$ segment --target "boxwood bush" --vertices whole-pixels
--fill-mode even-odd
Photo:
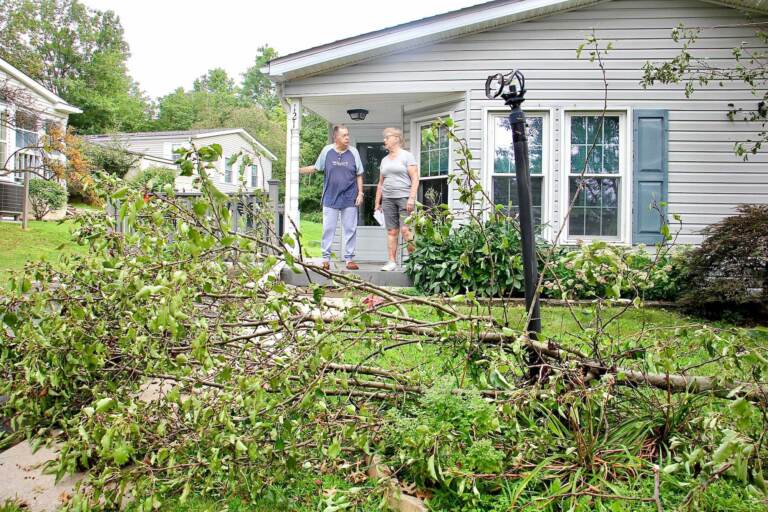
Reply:
[[[158,167],[149,167],[141,172],[131,180],[131,186],[153,192],[162,192],[165,186],[169,184],[173,186],[177,172],[173,169]]]

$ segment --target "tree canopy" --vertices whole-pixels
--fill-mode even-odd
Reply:
[[[266,43],[258,48],[252,65],[242,74],[240,82],[221,68],[210,69],[196,79],[189,89],[181,86],[154,101],[145,95],[128,71],[126,62],[130,54],[119,17],[112,11],[88,8],[80,0],[0,0],[0,56],[84,112],[70,117],[70,125],[82,134],[117,132],[164,131],[212,128],[244,128],[279,157],[273,166],[275,179],[281,180],[284,175],[285,133],[285,114],[274,85],[260,70],[268,62],[278,56],[277,51]],[[307,114],[302,132],[301,164],[312,163],[327,140],[327,122],[313,114]],[[303,195],[319,195],[318,177],[308,178]]]
[[[113,130],[136,131],[148,128],[150,104],[128,73],[126,66],[129,50],[119,18],[113,11],[101,11],[89,8],[77,0],[3,0],[0,4],[0,57],[17,67],[69,102],[81,108],[84,113],[71,116],[71,125],[84,133],[98,133]]]

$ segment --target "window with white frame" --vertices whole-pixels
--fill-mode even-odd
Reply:
[[[251,181],[250,186],[256,189],[259,185],[258,180],[258,168],[257,164],[252,164],[251,167]]]
[[[17,109],[14,114],[13,126],[15,133],[15,140],[16,152],[14,160],[14,170],[13,179],[17,182],[23,182],[24,178],[25,172],[41,173],[42,163],[38,147],[39,134],[38,133],[40,119],[35,113],[22,109]],[[46,173],[45,178],[51,177],[50,173]]]
[[[37,147],[38,142],[38,120],[36,114],[20,109],[15,112],[14,127],[16,134],[16,149]]]
[[[232,183],[233,178],[232,165],[229,160],[229,157],[225,157],[224,160],[224,182],[227,183]]]
[[[420,166],[419,201],[429,207],[441,204],[448,204],[448,177],[450,165],[450,153],[447,129],[443,127],[439,128],[435,142],[424,140],[425,133],[430,129],[430,124],[424,124],[419,127],[419,148],[418,155]]]
[[[568,222],[568,235],[570,239],[585,238],[621,239],[621,229],[623,201],[622,189],[626,165],[624,156],[626,143],[625,124],[626,116],[622,113],[609,113],[603,116],[587,113],[570,113],[566,118],[566,138],[569,155],[566,165],[567,169],[568,204],[575,200]]]
[[[517,215],[519,208],[519,204],[511,126],[507,115],[495,114],[490,116],[491,128],[491,138],[489,146],[492,152],[491,187],[494,204],[503,206],[505,212],[509,215]],[[531,176],[531,190],[534,221],[535,225],[541,225],[545,217],[543,208],[546,182],[545,171],[546,166],[545,158],[549,149],[549,143],[547,135],[547,116],[542,113],[532,113],[527,115],[527,129],[529,153],[529,168]]]
[[[181,157],[181,156],[177,151],[181,150],[184,146],[183,144],[179,143],[172,143],[171,146],[171,150],[170,159],[175,162],[175,161]]]

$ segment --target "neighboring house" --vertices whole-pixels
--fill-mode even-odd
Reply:
[[[302,108],[307,108],[333,123],[346,123],[366,165],[365,202],[359,217],[358,259],[385,260],[385,232],[373,222],[371,213],[381,151],[381,130],[388,126],[401,127],[421,166],[420,200],[448,203],[456,212],[463,208],[446,176],[458,171],[451,145],[442,133],[436,144],[424,145],[420,134],[437,116],[453,118],[458,135],[468,142],[484,187],[496,204],[516,204],[516,186],[510,152],[511,134],[503,101],[486,99],[484,86],[487,75],[519,69],[525,73],[528,92],[523,106],[529,118],[533,202],[545,236],[552,240],[561,226],[586,155],[587,137],[603,104],[603,83],[600,68],[587,57],[577,58],[576,48],[594,30],[603,47],[610,40],[614,48],[604,57],[609,88],[605,134],[592,155],[585,193],[581,194],[559,241],[564,243],[600,239],[625,244],[659,241],[659,215],[649,209],[652,202],[667,202],[669,213],[681,214],[683,222],[679,243],[699,243],[701,229],[733,213],[739,203],[768,203],[768,156],[759,153],[745,162],[733,154],[733,142],[760,130],[758,126],[727,120],[728,105],[756,111],[758,99],[742,84],[702,87],[688,100],[683,85],[643,89],[639,84],[645,62],[672,58],[681,48],[670,39],[671,29],[680,23],[693,27],[706,27],[693,52],[726,62],[733,47],[744,41],[752,48],[765,46],[754,37],[755,21],[744,15],[768,15],[768,4],[758,0],[699,1],[695,0],[497,0],[278,57],[264,68],[287,103],[286,216],[298,223],[298,163]],[[348,109],[368,109],[364,121],[350,121]]]
[[[175,167],[174,161],[178,158],[173,151],[179,148],[189,148],[191,144],[200,147],[217,143],[223,147],[223,158],[216,162],[216,171],[212,177],[216,186],[224,193],[236,192],[242,185],[246,191],[257,190],[268,190],[268,182],[272,176],[272,163],[278,158],[244,129],[217,128],[198,130],[110,134],[85,137],[89,142],[106,144],[116,142],[131,152],[142,156],[138,170],[153,166],[153,160],[160,167]],[[240,176],[241,167],[239,159],[233,167],[227,163],[228,158],[239,152],[250,155],[253,162]],[[175,184],[178,191],[193,191],[193,177],[178,176]]]
[[[81,113],[81,110],[67,103],[61,98],[4,60],[0,59],[0,167],[7,170],[18,169],[32,169],[41,170],[41,156],[38,141],[52,124],[58,125],[62,130],[66,130],[69,114]],[[0,217],[20,217],[22,207],[24,172],[0,172]],[[59,211],[49,214],[48,218],[58,218],[65,213],[66,207]]]

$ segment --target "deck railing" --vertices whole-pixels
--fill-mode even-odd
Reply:
[[[231,227],[232,231],[253,230],[258,228],[254,224],[254,214],[259,213],[268,213],[268,224],[260,227],[264,232],[260,234],[267,238],[281,236],[283,232],[282,207],[279,203],[278,189],[279,181],[269,179],[267,195],[260,191],[252,192],[243,192],[231,195],[231,199],[228,203],[231,219]],[[121,203],[118,199],[107,203],[106,210],[107,215],[113,218],[116,232],[126,233],[128,229],[127,221],[120,219],[120,212]],[[173,195],[178,199],[190,201],[203,195],[199,192],[178,192]]]

